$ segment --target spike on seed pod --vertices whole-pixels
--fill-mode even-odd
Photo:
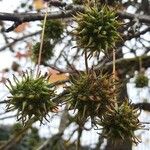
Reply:
[[[102,52],[107,53],[109,49],[113,48],[118,39],[121,38],[119,34],[118,29],[120,27],[121,23],[117,20],[115,11],[111,9],[106,6],[102,6],[101,9],[94,7],[90,8],[86,8],[85,13],[77,13],[77,15],[73,17],[77,23],[77,27],[75,29],[74,34],[76,37],[77,45],[85,50],[86,50],[92,54],[97,52],[99,54],[102,50]]]
[[[6,106],[6,111],[12,111],[17,110],[17,121],[22,120],[22,123],[24,124],[28,123],[26,122],[33,117],[36,117],[41,123],[46,117],[47,113],[54,109],[57,109],[57,105],[51,100],[55,95],[55,93],[53,89],[52,88],[48,88],[49,84],[48,79],[42,76],[43,75],[37,76],[39,77],[33,75],[33,72],[28,73],[30,72],[27,71],[22,74],[22,80],[18,80],[17,77],[14,77],[15,81],[17,78],[17,82],[15,82],[15,86],[14,84],[13,86],[9,79],[8,82],[10,86],[9,85],[9,90],[11,94],[12,95],[8,97],[8,102]]]
[[[102,135],[108,139],[109,139],[113,140],[114,144],[118,141],[130,140],[132,142],[136,144],[140,142],[140,140],[135,136],[134,131],[138,130],[143,128],[143,126],[138,119],[139,114],[140,116],[139,110],[134,108],[131,103],[132,102],[128,102],[127,98],[120,106],[112,107],[110,110],[110,107],[104,115],[103,113],[103,117],[98,121],[100,122],[96,123],[103,127],[103,131]]]

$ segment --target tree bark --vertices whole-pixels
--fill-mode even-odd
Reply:
[[[105,150],[132,150],[132,143],[128,141],[126,141],[122,143],[118,143],[115,145],[109,140],[105,148]]]

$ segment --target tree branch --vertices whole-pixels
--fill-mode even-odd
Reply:
[[[142,103],[137,103],[132,105],[136,108],[137,108],[141,109],[145,111],[150,111],[150,103],[144,102]]]
[[[3,120],[13,118],[17,116],[18,115],[13,115],[9,116],[1,117],[0,120]]]
[[[20,25],[23,23],[21,22],[14,22],[12,26],[6,29],[5,30],[3,27],[2,32],[8,32],[12,31]]]
[[[16,39],[12,42],[11,42],[0,48],[0,52],[6,49],[7,48],[12,46],[17,42],[21,41],[25,39],[36,35],[40,33],[42,31],[39,31],[32,33],[24,36],[20,38]]]
[[[22,22],[27,22],[34,21],[43,20],[45,15],[46,14],[40,13],[25,13],[27,14],[21,13],[23,14],[15,13],[5,13],[1,12],[0,15],[0,20],[7,21],[20,22],[24,23]],[[54,19],[65,18],[70,17],[76,13],[78,11],[83,11],[83,8],[81,7],[73,7],[73,9],[72,10],[62,11],[57,12],[49,13],[47,19]]]
[[[25,134],[26,132],[31,126],[35,121],[38,121],[34,118],[32,119],[31,119],[25,127],[16,134],[9,140],[7,142],[0,146],[0,150],[9,150],[20,141]]]
[[[20,23],[33,21],[42,20],[44,19],[44,14],[40,13],[26,13],[28,14],[20,13],[21,14],[17,13],[5,13],[1,12],[0,15],[0,20],[7,21],[19,22]],[[75,5],[70,5],[66,6],[66,8],[68,10],[63,11],[53,12],[54,13],[49,13],[47,19],[54,19],[65,18],[72,17],[72,15],[75,15],[77,11],[82,12],[84,12],[84,8],[83,6]],[[118,10],[117,15],[122,19],[129,19],[131,20],[136,18],[140,21],[138,22],[149,23],[150,23],[150,16],[148,15],[133,14],[125,12],[119,11]]]
[[[121,69],[128,71],[132,69],[130,68],[134,68],[134,70],[139,69],[139,57],[136,57],[132,58],[121,58],[116,60],[116,68]],[[109,69],[111,72],[112,68],[111,70],[113,62],[111,61],[112,62],[107,62],[103,64],[100,64],[93,68],[96,70],[97,69],[102,69],[102,68],[108,71]],[[141,57],[142,61],[142,65],[144,68],[148,68],[150,63],[150,56],[144,55],[142,56]]]
[[[134,34],[130,36],[127,36],[123,38],[124,41],[129,40],[131,40],[133,38],[138,38],[142,35],[150,31],[150,27],[149,27],[145,28],[145,29]]]

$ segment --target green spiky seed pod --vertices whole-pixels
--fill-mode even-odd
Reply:
[[[148,77],[143,74],[139,74],[139,76],[138,74],[135,80],[136,87],[139,88],[147,87],[149,82],[149,81]]]
[[[62,35],[64,30],[64,26],[61,20],[47,20],[45,26],[44,38],[46,39],[50,39],[57,40],[61,38],[61,34]]]
[[[106,106],[112,105],[116,102],[112,99],[112,96],[114,93],[115,92],[113,88],[112,77],[113,76],[103,75],[102,74],[96,75],[96,74],[93,70],[92,72],[88,74],[84,73],[79,74],[77,77],[72,77],[71,81],[71,85],[67,87],[67,90],[69,94],[67,95],[67,99],[69,102],[69,109],[72,110],[78,110],[78,118],[83,120],[88,117],[90,116],[93,120],[93,117],[98,116],[100,117],[106,110],[107,109]]]
[[[130,140],[130,141],[135,143],[136,144],[141,141],[135,136],[134,131],[135,131],[142,128],[143,127],[141,123],[139,122],[138,117],[140,115],[140,111],[139,110],[134,108],[128,101],[127,99],[126,101],[121,104],[121,106],[117,106],[111,109],[107,109],[109,110],[105,113],[100,121],[99,125],[102,126],[103,130],[102,135],[108,139],[110,139],[115,143],[118,141]]]
[[[55,111],[57,108],[56,104],[50,100],[55,96],[54,90],[48,87],[49,83],[48,82],[48,77],[45,77],[39,74],[40,75],[36,76],[33,73],[33,71],[29,71],[31,72],[27,72],[23,73],[21,81],[20,81],[15,77],[17,76],[13,76],[15,84],[14,86],[8,79],[8,81],[9,85],[6,85],[10,92],[11,96],[8,97],[8,102],[6,106],[6,111],[12,111],[17,110],[17,117],[18,121],[21,120],[23,124],[27,124],[25,123],[29,121],[28,120],[34,117],[38,119],[38,120],[42,122],[43,119],[46,119],[46,117],[50,111]]]
[[[49,41],[44,41],[43,44],[41,58],[41,64],[42,64],[49,60],[53,55],[53,50],[54,46],[52,44],[51,45]],[[39,54],[40,46],[41,43],[39,42],[37,43],[33,46],[31,51],[32,55],[31,57],[34,62],[37,63],[38,63]]]
[[[105,6],[104,5],[101,9],[95,8],[97,7],[87,8],[85,9],[85,13],[78,13],[75,17],[74,15],[75,20],[77,23],[78,24],[74,32],[75,36],[76,36],[77,46],[78,46],[89,52],[89,56],[91,55],[92,57],[93,53],[97,53],[99,54],[102,50],[102,52],[107,53],[109,49],[113,48],[115,45],[115,44],[120,37],[119,32],[118,34],[118,29],[121,24],[117,19],[115,11]]]

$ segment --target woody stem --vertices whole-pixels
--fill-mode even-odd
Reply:
[[[87,54],[87,50],[85,50],[85,62],[86,72],[88,75],[88,59]]]
[[[38,75],[40,68],[41,58],[43,45],[44,37],[44,33],[45,29],[46,21],[48,14],[48,8],[47,10],[48,6],[46,9],[46,12],[44,18],[43,27],[41,36],[41,40],[39,52],[38,62],[37,69],[37,75]]]

